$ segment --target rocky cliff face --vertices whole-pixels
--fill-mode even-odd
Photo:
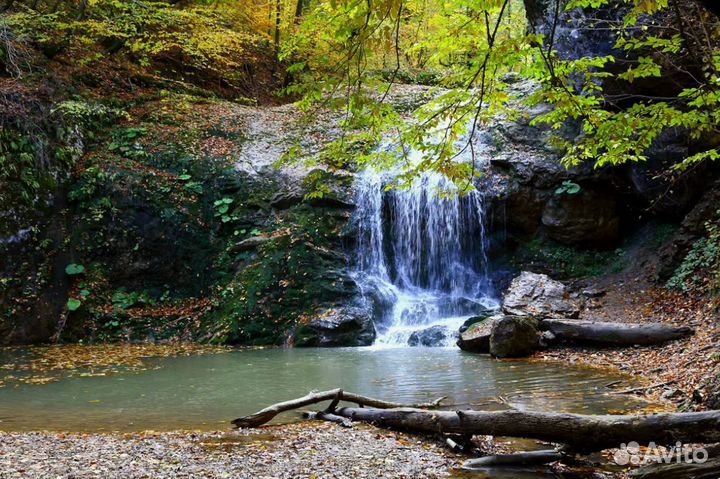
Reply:
[[[579,135],[576,125],[569,124],[561,131],[551,131],[545,127],[532,125],[532,120],[547,110],[548,106],[541,105],[533,108],[525,108],[517,121],[498,121],[484,132],[488,146],[485,174],[478,187],[486,192],[491,234],[495,235],[493,257],[500,256],[519,245],[536,244],[546,247],[548,242],[561,247],[586,251],[614,249],[646,223],[677,224],[690,212],[706,191],[713,191],[712,183],[718,175],[717,165],[700,165],[698,169],[678,178],[666,174],[669,167],[690,155],[687,138],[680,134],[666,135],[649,150],[647,163],[595,169],[590,165],[566,168],[561,164],[562,154],[551,146],[550,134],[558,134],[571,141]],[[518,81],[509,76],[509,90],[520,97],[526,96],[536,87],[531,83]],[[677,248],[680,252],[664,268],[673,269],[696,235]],[[525,261],[518,257],[513,260]]]
[[[257,108],[172,95],[135,102],[131,120],[105,129],[77,164],[72,178],[63,185],[46,214],[34,219],[26,218],[27,231],[0,242],[0,307],[0,343],[20,343],[58,340],[135,340],[173,338],[238,343],[281,344],[299,323],[327,308],[352,302],[356,287],[345,273],[346,262],[343,234],[352,206],[349,175],[297,168],[276,169],[273,164],[295,140],[299,130],[293,127],[297,114],[291,107]],[[318,123],[313,141],[321,142],[333,134],[331,121]],[[323,195],[306,201],[305,196],[320,185],[324,185]]]

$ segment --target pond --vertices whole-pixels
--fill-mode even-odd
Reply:
[[[609,394],[608,383],[620,381],[619,387],[629,379],[590,369],[550,363],[521,361],[500,361],[450,348],[328,348],[324,349],[252,349],[194,356],[147,359],[147,370],[84,377],[75,375],[45,384],[6,383],[0,390],[0,430],[24,431],[31,430],[85,431],[89,432],[192,429],[197,430],[219,430],[228,428],[230,420],[255,411],[275,402],[305,395],[309,390],[341,387],[346,390],[387,400],[417,402],[447,396],[447,404],[455,408],[468,407],[487,410],[504,408],[506,403],[519,409],[589,413],[636,409],[643,404],[629,397]],[[0,353],[0,364],[10,362],[15,351]],[[282,420],[294,420],[299,416],[288,412]],[[12,375],[14,371],[2,371],[0,379]]]

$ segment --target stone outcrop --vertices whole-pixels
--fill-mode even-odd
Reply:
[[[561,243],[605,247],[618,241],[620,230],[620,221],[617,213],[616,200],[613,196],[604,195],[594,191],[587,192],[574,195],[553,195],[546,204],[542,214],[542,223],[545,227],[550,238]]]
[[[298,328],[295,335],[295,346],[313,346],[326,347],[349,346],[366,346],[372,344],[375,338],[376,334],[371,315],[364,308],[354,307],[342,307],[340,308],[327,310]]]
[[[543,274],[538,274],[525,271],[514,279],[504,296],[502,306],[503,312],[510,315],[527,316],[558,316],[570,318],[577,318],[580,312],[580,308],[578,304],[569,298],[564,284]]]

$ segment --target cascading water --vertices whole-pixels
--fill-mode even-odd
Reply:
[[[438,173],[424,173],[410,188],[385,190],[393,175],[367,170],[358,177],[356,184],[356,210],[354,220],[358,235],[355,277],[364,295],[374,305],[378,335],[376,345],[406,345],[414,332],[435,326],[435,335],[442,337],[437,345],[453,345],[455,333],[464,320],[481,310],[496,308],[498,303],[492,297],[487,258],[482,195],[478,191],[458,196],[456,185]]]

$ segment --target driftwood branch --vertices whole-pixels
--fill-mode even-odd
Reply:
[[[321,411],[317,412],[307,412],[302,414],[305,419],[315,420],[319,420],[331,422],[338,424],[343,427],[348,428],[352,428],[352,422],[349,418],[342,417],[326,411]]]
[[[309,405],[331,400],[336,405],[340,400],[374,408],[381,409],[400,408],[407,407],[423,409],[437,408],[445,397],[439,398],[429,403],[412,404],[412,405],[386,401],[381,400],[346,392],[339,388],[331,390],[318,392],[314,391],[303,397],[275,404],[261,410],[253,414],[232,420],[232,424],[238,427],[258,427],[270,421],[280,413],[300,408]],[[334,412],[335,406],[333,410],[327,412]]]
[[[463,469],[475,470],[501,466],[521,466],[545,464],[560,461],[565,455],[555,450],[539,450],[541,451],[522,452],[510,454],[502,454],[485,456],[480,458],[467,460],[463,464]]]
[[[618,391],[613,391],[612,394],[629,394],[642,393],[664,386],[675,383],[677,380],[671,380],[657,383],[647,386],[643,386],[631,388],[626,389]]]

